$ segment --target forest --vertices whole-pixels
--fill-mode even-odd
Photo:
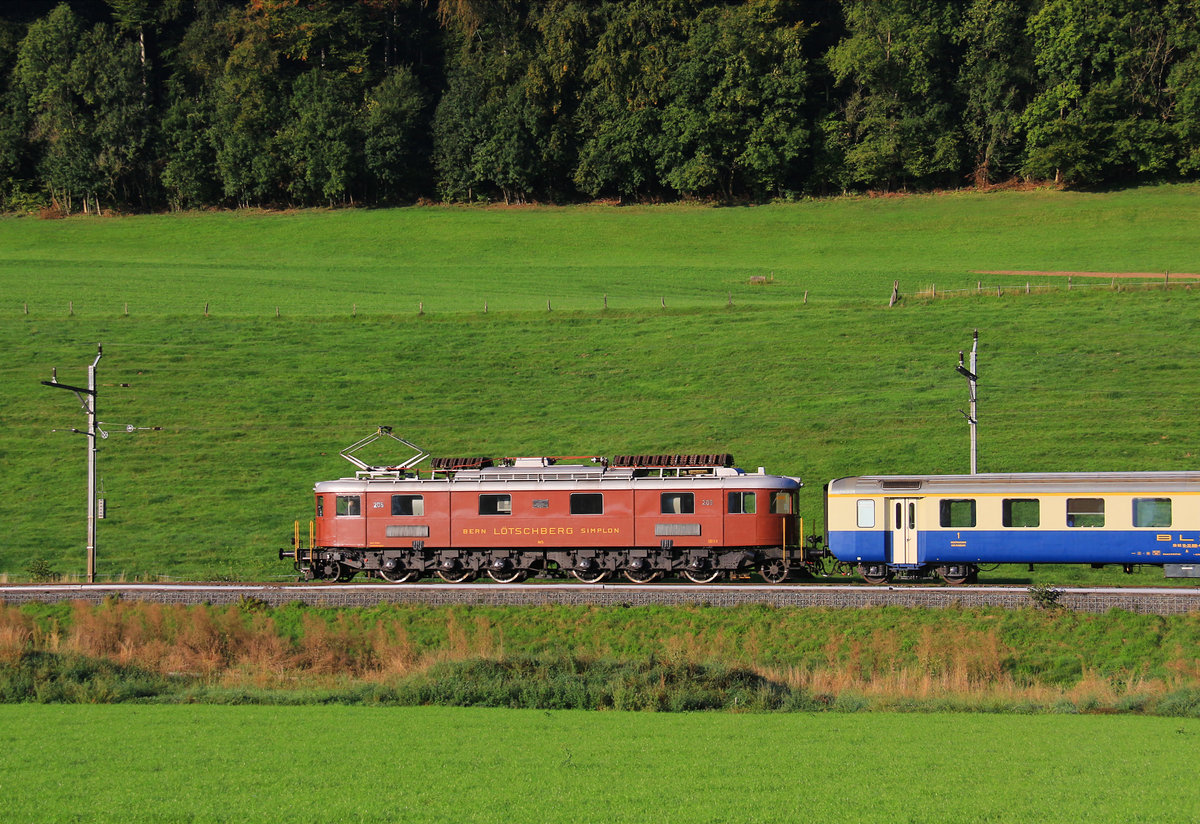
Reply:
[[[29,0],[0,7],[0,211],[59,213],[277,206],[391,205],[426,200],[509,203],[702,199],[717,202],[754,202],[865,191],[917,191],[1029,181],[1095,188],[1196,178],[1200,170],[1200,0],[75,0],[58,3]]]

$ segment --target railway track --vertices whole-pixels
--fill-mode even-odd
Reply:
[[[1036,592],[1020,586],[982,586],[958,587],[907,585],[879,587],[855,585],[817,584],[768,585],[612,584],[533,583],[501,585],[493,583],[449,584],[299,584],[125,583],[121,584],[44,584],[0,585],[0,600],[11,604],[80,600],[97,604],[110,597],[166,603],[199,604],[232,604],[252,599],[274,606],[296,602],[317,606],[344,607],[368,606],[382,602],[430,605],[591,605],[602,606],[699,605],[726,607],[753,604],[787,607],[855,608],[889,606],[940,608],[953,607],[1000,607],[1014,609],[1034,607],[1049,601],[1064,609],[1097,613],[1117,608],[1140,613],[1169,615],[1200,611],[1200,588],[1166,587],[1058,588]]]

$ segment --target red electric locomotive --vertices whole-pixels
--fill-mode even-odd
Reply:
[[[398,467],[370,467],[351,453],[383,435],[415,448],[383,427],[376,434],[345,450],[342,455],[360,468],[355,477],[317,483],[315,487],[315,517],[305,549],[298,524],[292,548],[279,554],[292,560],[306,579],[347,580],[362,571],[395,583],[410,582],[432,573],[449,582],[467,581],[485,573],[497,582],[517,582],[532,575],[553,576],[569,573],[582,582],[599,583],[619,572],[633,582],[646,583],[667,575],[682,575],[696,583],[710,583],[730,574],[757,572],[769,582],[783,581],[791,569],[807,565],[801,545],[802,525],[795,512],[799,478],[748,473],[733,467],[730,455],[671,455],[573,458],[433,459],[428,470],[415,469],[428,455],[422,451]]]

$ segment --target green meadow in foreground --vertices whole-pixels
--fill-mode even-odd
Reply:
[[[1200,272],[1200,246],[1194,242],[1200,186],[1170,186],[1109,193],[1013,192],[884,199],[849,199],[729,209],[690,206],[505,210],[441,208],[271,214],[199,214],[63,221],[0,219],[0,347],[6,354],[0,371],[0,575],[27,576],[31,560],[61,576],[83,571],[85,440],[66,431],[85,422],[74,396],[41,386],[56,366],[63,383],[81,383],[101,342],[99,411],[111,437],[101,443],[100,488],[109,510],[99,529],[100,576],[261,579],[291,577],[273,553],[309,515],[312,483],[353,471],[336,453],[383,424],[440,456],[730,451],[743,467],[804,477],[801,509],[809,533],[821,530],[821,485],[833,477],[865,473],[961,472],[967,469],[966,384],[952,368],[980,329],[980,467],[982,471],[1192,469],[1200,449],[1193,413],[1200,405],[1200,339],[1187,331],[1200,306],[1200,287],[1117,292],[1076,281],[1073,291],[928,300],[910,296],[916,288],[1002,282],[973,268]],[[1109,569],[1028,573],[1022,568],[997,573],[1010,582],[1161,581],[1157,569],[1131,579]],[[885,302],[896,277],[909,297],[890,310]],[[403,457],[389,451],[363,456],[384,463]],[[748,277],[773,273],[775,281],[751,286]],[[126,425],[163,431],[125,433]]]
[[[0,770],[8,822],[120,821],[124,822],[359,821],[484,822],[566,821],[583,822],[1046,822],[1113,821],[1192,822],[1200,815],[1200,801],[1188,779],[1200,754],[1200,724],[1197,720],[1097,716],[640,714],[422,708],[138,706],[25,706],[0,706]]]

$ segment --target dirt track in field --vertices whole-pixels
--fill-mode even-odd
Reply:
[[[1192,273],[1138,272],[1132,273],[1106,272],[1072,271],[1011,270],[972,270],[973,274],[1024,276],[1088,277],[1095,278],[1153,278],[1157,279],[1166,276],[1170,278],[1200,278],[1199,274]]]

